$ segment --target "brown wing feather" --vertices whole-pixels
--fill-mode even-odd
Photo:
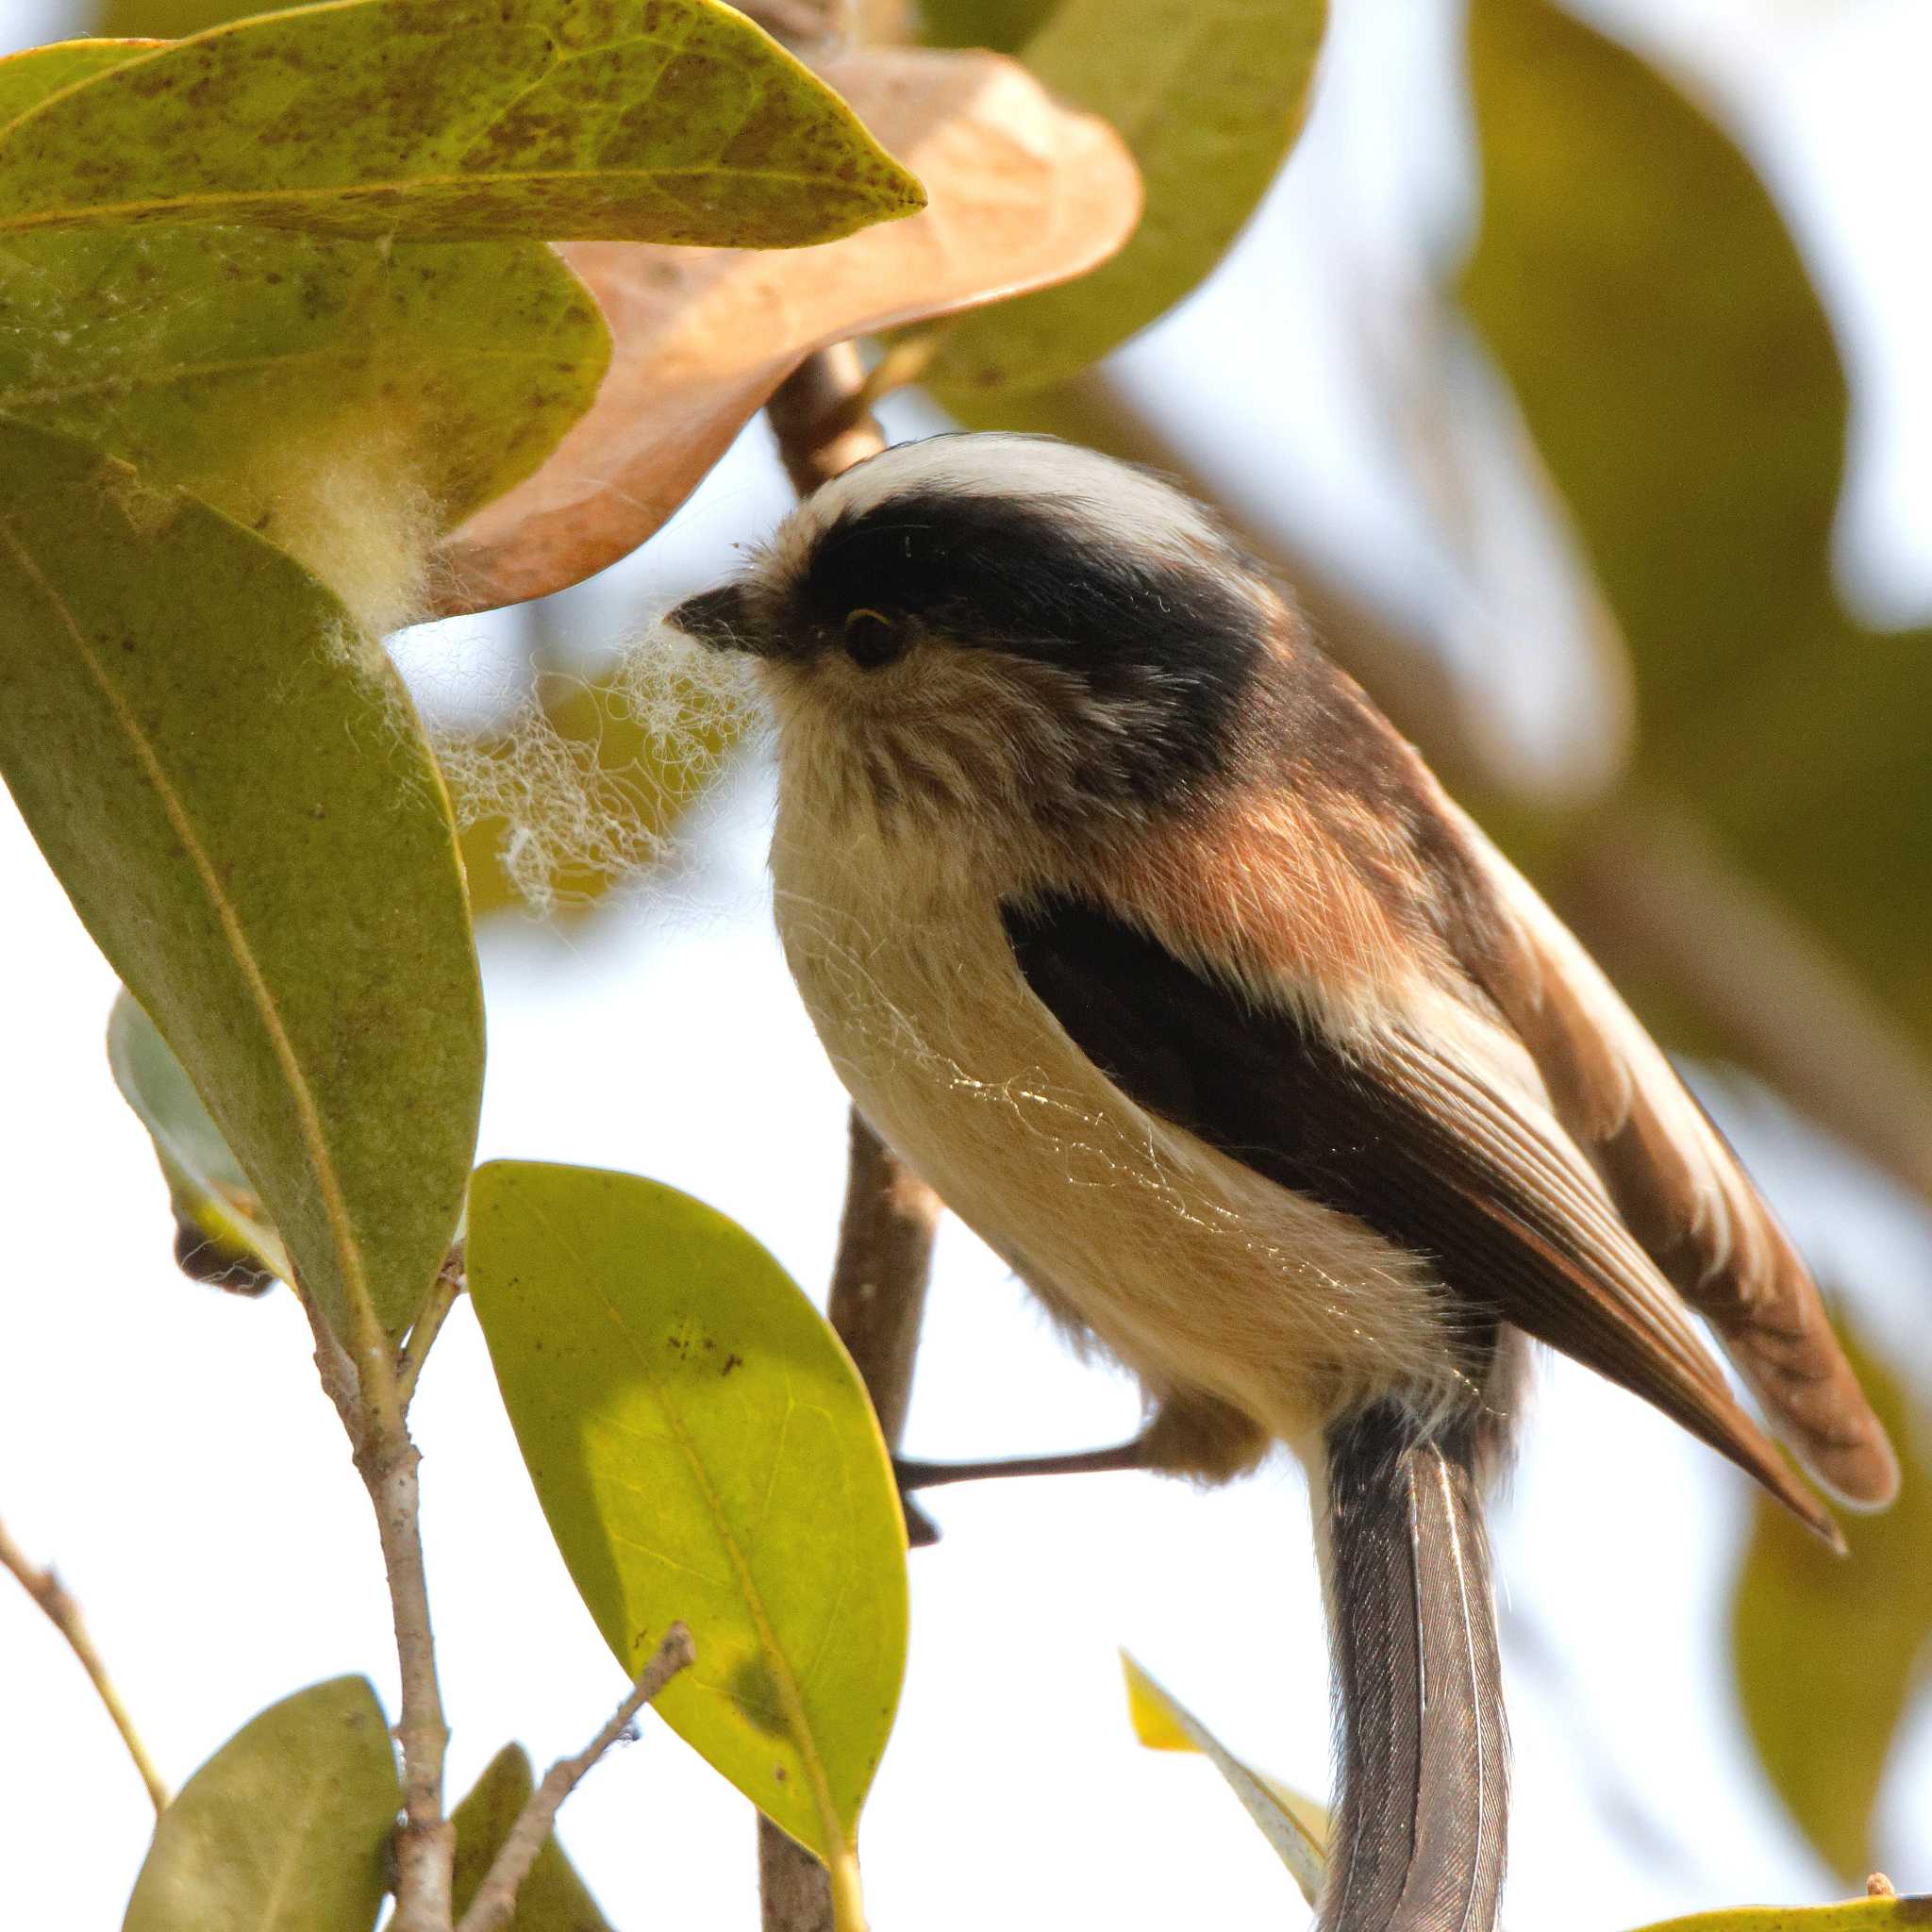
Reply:
[[[1344,1041],[1316,1018],[1291,984],[1224,985],[1191,965],[1155,930],[1157,912],[1139,926],[1077,897],[1041,894],[1002,909],[1021,974],[1076,1045],[1138,1103],[1282,1185],[1315,1198],[1430,1260],[1474,1328],[1501,1318],[1639,1392],[1751,1473],[1822,1535],[1838,1540],[1830,1517],[1739,1406],[1674,1291],[1619,1220],[1601,1181],[1553,1118],[1521,1046],[1469,986],[1466,1000],[1445,993],[1388,1015],[1371,1033]]]
[[[1811,1474],[1836,1496],[1854,1506],[1879,1507],[1892,1499],[1899,1479],[1895,1457],[1833,1334],[1814,1279],[1722,1136],[1578,942],[1479,831],[1444,801],[1460,826],[1466,847],[1502,911],[1502,942],[1467,960],[1532,1053],[1563,1125],[1590,1156],[1631,1232],[1689,1303],[1712,1322],[1736,1365]]]

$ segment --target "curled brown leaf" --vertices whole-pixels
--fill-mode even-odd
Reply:
[[[663,524],[790,372],[814,351],[852,337],[933,319],[1072,278],[1112,256],[1134,229],[1141,200],[1134,160],[1107,123],[1059,105],[1014,61],[990,53],[870,48],[830,58],[819,69],[883,145],[924,181],[930,202],[920,215],[818,246],[772,252],[598,242],[565,244],[559,252],[593,291],[611,325],[616,352],[597,402],[536,475],[468,521],[446,542],[446,613],[462,614],[541,596],[579,581],[628,554]]]

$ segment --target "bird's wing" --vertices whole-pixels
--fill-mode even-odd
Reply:
[[[1442,799],[1498,908],[1499,944],[1463,963],[1488,991],[1533,1056],[1561,1125],[1584,1149],[1603,1177],[1625,1225],[1689,1303],[1715,1325],[1735,1363],[1810,1473],[1840,1499],[1862,1507],[1882,1506],[1896,1492],[1897,1459],[1834,1336],[1815,1281],[1723,1137],[1582,946],[1477,828]]]
[[[1374,1028],[1343,1041],[1286,988],[1224,985],[1187,962],[1160,938],[1086,898],[1046,891],[1003,905],[1002,920],[1024,980],[1080,1050],[1136,1103],[1279,1184],[1345,1213],[1431,1261],[1475,1324],[1500,1317],[1633,1390],[1743,1467],[1829,1541],[1838,1541],[1833,1520],[1737,1403],[1676,1295],[1619,1218],[1602,1182],[1536,1095],[1522,1045],[1477,994],[1406,1017],[1393,1010]]]

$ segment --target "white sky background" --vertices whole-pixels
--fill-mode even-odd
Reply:
[[[114,983],[8,806],[0,843],[10,1029],[0,1151],[10,1204],[0,1401],[0,1513],[29,1554],[58,1562],[167,1776],[175,1784],[261,1706],[324,1675],[365,1671],[394,1711],[394,1666],[373,1526],[290,1296],[248,1304],[186,1283],[171,1267],[166,1197],[144,1134],[112,1091],[101,1041]],[[1277,1469],[1214,1495],[1132,1475],[959,1489],[934,1499],[946,1541],[914,1557],[912,1658],[899,1728],[865,1819],[868,1899],[880,1928],[1299,1924],[1305,1915],[1283,1873],[1205,1763],[1139,1751],[1126,1729],[1114,1651],[1124,1643],[1241,1752],[1315,1793],[1327,1784],[1327,1672],[1299,1475]],[[1743,1481],[1640,1403],[1561,1363],[1546,1371],[1514,1491],[1496,1517],[1517,1771],[1508,1923],[1600,1932],[1727,1901],[1828,1896],[1831,1882],[1785,1827],[1737,1729],[1724,1667],[1723,1590],[1748,1511]],[[771,937],[762,868],[769,777],[742,765],[670,874],[643,895],[569,933],[498,924],[484,941],[492,1052],[481,1152],[621,1166],[683,1186],[741,1220],[816,1293],[827,1274],[842,1178],[844,1104],[803,1018]],[[1350,317],[1327,265],[1342,234],[1370,260],[1445,194],[1438,137],[1454,125],[1402,71],[1410,6],[1349,5],[1314,132],[1242,247],[1199,298],[1126,355],[1127,372],[1250,500],[1275,495],[1341,555],[1410,557],[1417,585],[1441,581],[1349,367]],[[1868,607],[1900,621],[1932,610],[1932,274],[1923,221],[1932,133],[1922,113],[1932,26],[1910,0],[1624,0],[1609,13],[1678,49],[1733,102],[1796,207],[1865,388],[1842,550]],[[466,1307],[444,1331],[419,1402],[428,1541],[458,1796],[506,1738],[521,1738],[540,1765],[583,1742],[624,1689],[548,1542]],[[64,1646],[17,1591],[0,1587],[0,1920],[41,1929],[117,1925],[151,1823],[140,1787]],[[1127,1384],[1069,1359],[992,1258],[955,1224],[945,1233],[908,1441],[915,1455],[976,1456],[1112,1441],[1137,1422]],[[742,1930],[757,1924],[750,1807],[651,1722],[570,1803],[562,1835],[615,1926]],[[1932,1231],[1855,1176],[1814,1184],[1828,1157],[1760,1113],[1736,1122],[1798,1223],[1896,1291],[1871,1310],[1892,1337],[1922,1333]],[[580,605],[591,644],[622,637],[641,609],[710,579],[784,510],[786,491],[756,426],[662,539]],[[1932,1724],[1922,1714],[1890,1784],[1889,1849],[1902,1885],[1932,1889]],[[486,625],[452,627],[413,650],[435,689],[503,658]],[[59,8],[0,0],[0,48],[60,33]],[[1547,707],[1588,688],[1555,677]]]

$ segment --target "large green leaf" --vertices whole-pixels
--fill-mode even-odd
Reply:
[[[268,1220],[259,1196],[233,1155],[180,1064],[139,1004],[124,990],[117,997],[108,1024],[108,1056],[113,1076],[125,1099],[148,1130],[170,1191],[178,1229],[177,1255],[182,1266],[198,1278],[250,1293],[267,1286],[272,1278],[291,1279],[292,1271],[279,1237]]]
[[[699,1658],[655,1703],[664,1719],[779,1824],[832,1865],[836,1888],[851,1898],[856,1821],[891,1725],[905,1658],[907,1606],[903,1526],[888,1457],[861,1383],[832,1330],[762,1248],[730,1221],[675,1191],[627,1175],[562,1166],[497,1162],[480,1169],[472,1189],[467,1263],[471,1293],[519,1441],[555,1538],[582,1597],[626,1672],[638,1673],[672,1620],[689,1624]]]
[[[1788,1808],[1817,1850],[1842,1877],[1857,1882],[1881,1861],[1874,1837],[1877,1798],[1895,1738],[1932,1663],[1932,1461],[1921,1452],[1932,1417],[1914,1409],[1893,1375],[1867,1351],[1850,1348],[1861,1382],[1905,1460],[1899,1501],[1883,1514],[1842,1518],[1850,1557],[1837,1559],[1774,1504],[1760,1504],[1732,1598],[1733,1654],[1742,1708],[1761,1761]]]
[[[199,1769],[161,1816],[124,1922],[124,1932],[366,1932],[374,1926],[386,1890],[388,1846],[401,1801],[394,1757],[382,1712],[365,1678],[346,1676],[315,1685],[274,1705],[253,1719]]]
[[[370,519],[388,486],[425,501],[434,525],[446,529],[530,474],[594,398],[609,358],[608,334],[593,298],[547,247],[521,242],[378,247],[283,232],[173,225],[133,229],[31,232],[0,240],[0,411],[75,437],[142,467],[157,481],[180,482],[283,547],[303,548],[304,524],[333,508],[337,522]],[[117,42],[82,41],[0,60],[0,124],[85,74],[125,62],[129,49]]]
[[[278,1227],[304,1282],[346,1335],[359,1330],[365,1307],[392,1333],[406,1326],[437,1274],[458,1219],[474,1142],[482,1073],[482,1007],[454,836],[441,783],[400,679],[336,598],[283,554],[180,491],[154,487],[128,466],[46,433],[0,420],[0,772],[89,930],[172,1046]]]
[[[792,245],[825,241],[920,206],[919,189],[822,84],[751,22],[714,0],[652,0],[645,9],[601,0],[334,0],[227,25],[149,52],[54,96],[0,127],[0,233],[79,224],[192,220],[239,222],[388,239],[604,238],[717,245]]]
[[[1206,1725],[1124,1652],[1122,1657],[1130,1716],[1138,1740],[1149,1749],[1200,1752],[1211,1761],[1288,1870],[1309,1906],[1316,1904],[1326,1861],[1328,1821],[1325,1809],[1235,1757]]]
[[[453,1814],[457,1839],[453,1898],[455,1918],[461,1919],[535,1786],[528,1757],[520,1746],[510,1743],[500,1751]],[[509,1932],[608,1932],[608,1922],[554,1836],[547,1840],[518,1890]]]
[[[1141,171],[1146,199],[1141,227],[1117,258],[1079,280],[971,315],[950,328],[925,378],[941,402],[971,422],[997,421],[1001,397],[1050,386],[1080,371],[1162,314],[1199,283],[1221,258],[1274,178],[1300,131],[1325,23],[1325,0],[1208,0],[1178,9],[1168,0],[1064,0],[1023,53],[1026,63],[1050,88],[1110,121],[1127,142]]]
[[[1510,380],[1628,641],[1640,676],[1640,777],[1657,796],[1691,809],[1734,858],[1831,945],[1879,1006],[1932,1047],[1932,814],[1925,807],[1925,748],[1932,732],[1932,636],[1876,637],[1858,628],[1839,604],[1828,559],[1848,409],[1843,372],[1824,314],[1776,207],[1739,149],[1659,75],[1544,0],[1474,0],[1471,48],[1483,167],[1483,223],[1463,298]]]

